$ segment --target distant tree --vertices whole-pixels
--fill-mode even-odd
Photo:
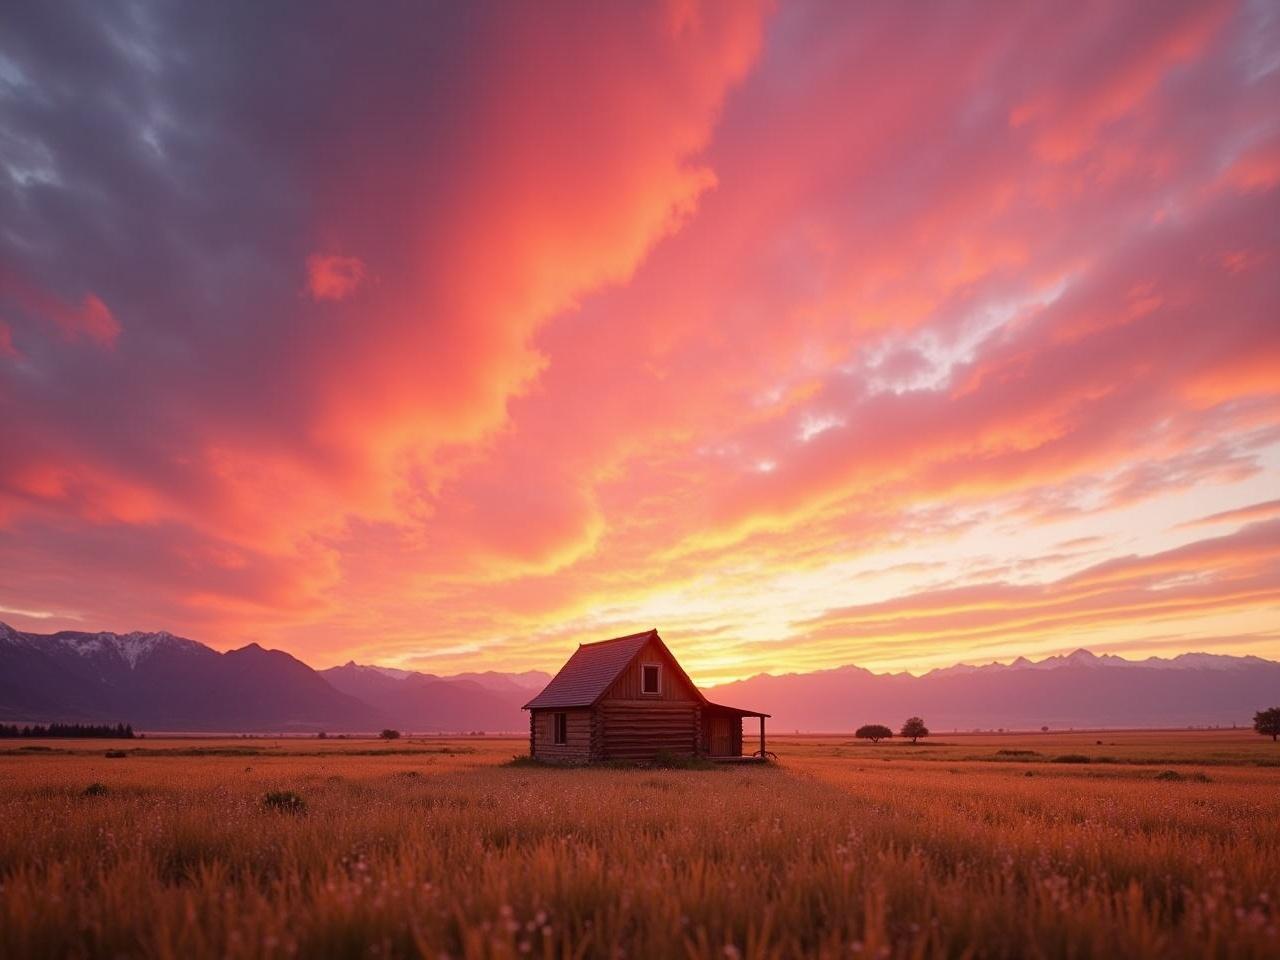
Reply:
[[[1041,731],[1047,733],[1049,730],[1049,726],[1045,725],[1041,727]]]
[[[1272,736],[1273,742],[1280,738],[1280,706],[1256,712],[1254,718],[1254,730],[1260,734]]]
[[[318,739],[327,739],[327,731],[320,731],[316,734]]]
[[[862,739],[868,739],[877,744],[881,739],[893,737],[891,729],[886,726],[879,724],[868,724],[860,727],[855,731],[855,737]]]
[[[131,724],[102,725],[70,724],[56,722],[47,726],[31,725],[20,727],[16,725],[0,725],[0,738],[103,738],[130,739],[136,737]]]
[[[380,735],[381,738],[388,741],[398,739],[401,737],[400,731],[394,729],[388,728],[382,731]]]
[[[917,742],[919,738],[929,736],[929,731],[922,718],[914,716],[904,722],[899,735],[905,738],[910,738],[913,744]]]

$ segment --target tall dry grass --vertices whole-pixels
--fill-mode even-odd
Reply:
[[[374,755],[203,757],[165,755],[106,760],[99,754],[0,759],[0,946],[6,956],[307,957],[395,956],[536,957],[732,957],[859,956],[1126,957],[1276,956],[1280,951],[1275,908],[1280,888],[1280,780],[1273,769],[1213,767],[1212,782],[1156,781],[1153,769],[968,761],[832,757],[830,745],[792,749],[776,767],[702,771],[534,769],[499,765],[514,745],[487,746],[472,754]],[[263,804],[270,791],[297,793],[306,808]]]

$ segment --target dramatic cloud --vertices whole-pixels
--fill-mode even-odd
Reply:
[[[0,604],[19,625],[163,626],[225,647],[251,637],[291,648],[320,666],[350,656],[450,668],[554,666],[576,641],[659,625],[703,681],[852,661],[907,668],[1104,644],[1111,650],[1184,649],[1226,637],[1273,657],[1280,585],[1272,507],[1280,471],[1280,19],[1267,3],[1083,4],[1067,21],[1048,3],[994,12],[970,5],[424,5],[357,11],[348,5],[26,5],[8,17],[0,57]]]

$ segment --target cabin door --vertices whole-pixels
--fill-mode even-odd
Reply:
[[[709,751],[711,756],[734,756],[734,742],[732,726],[735,718],[714,716],[710,718],[709,737]]]

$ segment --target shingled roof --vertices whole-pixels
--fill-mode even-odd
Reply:
[[[686,682],[700,701],[709,708],[747,716],[770,716],[759,712],[712,703],[691,680],[663,642],[656,628],[637,634],[581,645],[561,669],[537,696],[524,705],[523,709],[591,707],[602,697],[636,657],[649,640],[654,640],[666,652],[678,676]]]
[[[625,670],[648,641],[657,637],[657,629],[604,641],[581,645],[541,692],[525,705],[523,709],[581,707],[592,706]]]

